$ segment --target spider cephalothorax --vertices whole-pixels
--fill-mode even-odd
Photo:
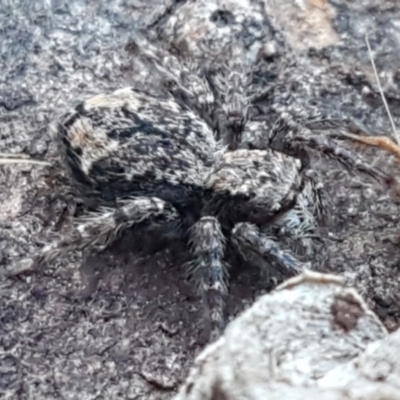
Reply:
[[[170,241],[178,240],[185,243],[192,256],[187,269],[205,298],[215,328],[223,326],[223,300],[227,286],[227,249],[232,249],[246,259],[263,267],[273,265],[292,274],[301,271],[304,261],[280,245],[280,235],[298,237],[314,232],[327,209],[321,188],[308,169],[309,148],[324,152],[326,141],[304,128],[283,112],[269,132],[263,122],[252,120],[248,112],[252,99],[243,83],[249,77],[240,68],[227,71],[222,67],[211,70],[206,66],[181,63],[170,55],[163,56],[162,51],[136,46],[135,53],[155,65],[159,75],[154,82],[167,83],[159,85],[159,95],[134,88],[125,88],[110,94],[103,94],[84,101],[63,117],[58,126],[61,153],[76,191],[90,210],[85,216],[77,220],[74,235],[45,250],[42,258],[50,260],[61,252],[71,249],[105,249],[127,230],[159,233]],[[378,179],[383,175],[372,167],[364,166],[354,155],[334,150],[328,154],[353,162],[356,167]],[[306,254],[312,254],[312,246],[305,237]],[[229,87],[230,77],[234,77],[236,91]],[[246,109],[237,109],[242,103]]]

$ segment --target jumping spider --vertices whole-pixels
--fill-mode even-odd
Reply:
[[[298,238],[312,255],[312,245],[305,236],[316,231],[321,220],[328,212],[321,185],[314,178],[309,162],[312,149],[338,160],[351,169],[366,173],[379,181],[386,181],[387,177],[380,171],[366,164],[355,155],[342,149],[330,140],[292,119],[290,113],[282,112],[271,130],[267,130],[262,120],[253,120],[249,111],[258,94],[250,96],[247,89],[249,75],[239,68],[221,66],[213,68],[182,60],[151,46],[133,43],[135,55],[153,66],[152,76],[159,79],[159,93],[131,87],[96,96],[81,103],[63,117],[57,126],[60,149],[72,183],[89,211],[76,221],[76,229],[71,237],[45,248],[41,260],[48,261],[71,249],[103,251],[127,230],[138,230],[142,234],[156,232],[170,241],[181,240],[189,246],[193,258],[187,268],[205,301],[213,331],[219,331],[224,325],[224,297],[227,291],[227,276],[226,249],[232,249],[245,258],[268,270],[273,265],[290,273],[299,273],[306,264],[291,252],[281,247],[280,238],[286,235]],[[325,122],[314,119],[313,124]]]

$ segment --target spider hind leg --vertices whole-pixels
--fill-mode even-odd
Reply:
[[[219,223],[217,219],[213,217],[203,217],[197,223],[193,225],[190,231],[190,241],[192,252],[195,258],[189,265],[188,271],[195,283],[199,292],[203,299],[206,310],[209,320],[211,333],[209,337],[214,338],[220,335],[225,326],[225,297],[227,293],[227,270],[223,261],[225,246],[225,240]]]
[[[232,239],[245,259],[253,258],[254,254],[259,257],[273,259],[290,274],[296,274],[302,271],[303,267],[308,267],[308,264],[299,261],[294,255],[287,251],[281,249],[277,241],[268,236],[264,233],[255,225],[248,223],[238,223],[234,228],[232,232]]]
[[[93,212],[89,213],[77,220],[71,236],[56,242],[44,248],[40,255],[37,258],[35,264],[39,265],[46,262],[50,262],[70,251],[75,250],[82,251],[89,248],[99,252],[104,250],[118,238],[123,231],[136,225],[146,224],[153,227],[173,222],[175,222],[178,229],[180,218],[178,212],[168,203],[158,198],[142,197],[137,197],[123,201],[118,207],[114,208],[103,207]]]

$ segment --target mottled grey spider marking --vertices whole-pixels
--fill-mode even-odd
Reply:
[[[270,240],[260,232],[259,239],[255,239],[254,227],[246,240],[246,230],[238,228],[238,224],[253,224],[260,227],[273,225],[297,204],[297,197],[304,187],[305,180],[300,161],[270,150],[254,150],[240,149],[227,152],[216,139],[212,130],[195,112],[191,111],[172,98],[154,97],[132,88],[126,88],[107,95],[99,95],[80,104],[60,121],[58,132],[61,152],[76,191],[92,211],[77,220],[74,233],[57,244],[46,248],[42,259],[48,261],[71,249],[103,251],[126,231],[140,226],[141,231],[160,229],[175,239],[186,241],[194,258],[187,268],[208,305],[213,326],[221,328],[223,324],[223,304],[227,286],[226,241],[243,243],[242,247],[261,255],[275,258],[282,267],[292,273],[300,271],[303,264],[287,251],[280,251],[278,240]]]
[[[183,54],[173,55],[136,37],[130,44],[131,51],[154,71],[154,80],[149,86],[158,87],[158,93],[132,88],[125,88],[109,94],[102,94],[82,102],[62,118],[58,127],[60,150],[76,192],[90,211],[77,220],[74,233],[54,246],[47,247],[40,257],[40,261],[50,261],[64,252],[75,249],[103,251],[128,230],[145,232],[157,232],[171,242],[180,241],[186,244],[192,256],[186,268],[202,296],[208,309],[213,331],[219,331],[224,325],[224,298],[228,291],[228,248],[269,271],[278,268],[286,273],[299,273],[305,264],[305,259],[282,247],[282,239],[289,237],[299,240],[309,256],[313,255],[313,243],[311,239],[329,210],[317,173],[309,168],[312,151],[337,159],[350,168],[366,173],[379,180],[386,180],[385,174],[362,162],[358,157],[337,147],[325,136],[316,133],[301,119],[302,111],[293,110],[294,117],[278,102],[270,106],[271,114],[260,117],[250,112],[257,99],[251,83],[251,72],[238,59],[224,64],[198,63]]]
[[[156,66],[164,78],[171,78],[171,70],[175,70],[175,87],[184,88],[187,94],[184,98],[178,91],[169,90],[176,100],[186,102],[193,109],[198,110],[200,115],[211,127],[219,140],[231,150],[239,148],[271,148],[300,159],[307,166],[311,159],[320,155],[339,162],[350,171],[368,175],[381,183],[392,185],[393,180],[378,169],[369,165],[358,155],[342,147],[335,138],[348,139],[344,136],[340,138],[340,133],[354,127],[355,123],[344,116],[331,118],[330,114],[323,113],[317,106],[303,106],[298,98],[301,94],[293,94],[290,84],[300,86],[304,92],[303,97],[312,98],[313,89],[304,83],[304,78],[301,74],[302,68],[295,68],[295,61],[288,62],[292,75],[283,74],[289,83],[289,87],[280,81],[270,84],[266,92],[260,94],[257,86],[253,84],[253,76],[256,71],[255,66],[249,66],[242,54],[243,50],[239,42],[231,41],[229,56],[224,62],[219,62],[209,54],[208,62],[204,55],[200,65],[183,52],[184,59],[175,57],[147,43],[144,38],[138,38],[137,48]],[[253,106],[268,93],[270,105],[264,109],[262,115],[254,118]],[[176,69],[167,68],[166,62],[170,63],[173,58]]]
[[[245,57],[247,64],[253,64],[257,59],[262,48],[262,44],[269,40],[273,40],[269,22],[264,15],[264,5],[262,1],[244,0],[216,0],[212,1],[206,0],[184,1],[166,21],[157,24],[157,28],[149,32],[153,39],[157,38],[165,41],[170,45],[183,49],[195,58],[201,58],[211,54],[220,61],[226,61],[230,53],[233,37],[240,43],[241,56]]]

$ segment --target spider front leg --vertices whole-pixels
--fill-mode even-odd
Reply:
[[[318,178],[315,172],[311,169],[308,169],[305,174],[306,183],[304,191],[304,196],[308,202],[312,203],[312,212],[318,222],[323,226],[328,225],[331,221],[331,211],[333,207],[332,201],[328,198],[324,189],[324,185]]]
[[[394,142],[390,137],[386,136],[374,136],[358,135],[351,133],[346,133],[344,132],[339,135],[345,137],[343,138],[348,138],[354,141],[362,143],[366,145],[379,148],[393,154],[396,158],[400,160],[400,145]]]
[[[205,67],[201,67],[190,59],[190,56],[183,51],[175,55],[162,49],[152,44],[141,35],[136,32],[136,38],[132,37],[127,46],[128,50],[133,54],[139,57],[149,65],[149,68],[153,68],[161,80],[160,85],[170,93],[178,103],[184,107],[196,112],[210,126],[215,127],[215,122],[213,117],[215,106],[215,94],[209,86],[209,81],[206,76],[209,72]]]
[[[332,203],[327,197],[325,193],[323,184],[317,178],[315,170],[309,169],[305,171],[305,183],[303,191],[297,196],[297,202],[294,207],[281,218],[273,226],[268,226],[262,231],[273,236],[277,236],[291,243],[291,247],[295,246],[301,254],[306,254],[309,259],[316,254],[315,241],[321,241],[322,238],[320,232],[320,228],[326,228],[332,223],[332,216],[330,212],[333,207]]]
[[[323,133],[315,134],[309,129],[301,126],[288,115],[282,114],[280,118],[277,120],[272,129],[270,142],[270,146],[274,149],[302,159],[307,162],[308,154],[310,150],[314,151],[340,163],[349,170],[356,171],[368,175],[380,183],[388,184],[392,183],[393,179],[377,168],[370,165],[364,160],[356,154],[342,147],[336,142],[331,139],[328,134]]]
[[[389,177],[382,171],[372,166],[352,152],[340,146],[340,145],[326,137],[317,135],[307,138],[307,147],[320,152],[328,157],[341,163],[346,168],[349,170],[353,170],[368,175],[380,183],[387,182]],[[298,143],[300,147],[304,142],[303,138],[294,138],[293,142]]]
[[[230,151],[236,150],[240,146],[242,139],[242,135],[248,118],[249,100],[246,94],[247,83],[247,75],[240,63],[226,66],[222,69],[221,73],[216,75],[215,80],[209,79],[209,84],[215,94],[219,107],[216,113],[217,122],[216,126],[219,136],[223,144],[227,146]],[[236,61],[238,57],[232,57]]]
[[[62,255],[71,250],[84,250],[91,247],[98,251],[102,251],[118,238],[123,231],[136,225],[145,224],[149,227],[159,225],[161,226],[166,224],[175,222],[178,228],[180,219],[178,213],[172,205],[158,198],[142,197],[136,197],[131,199],[123,201],[115,208],[101,207],[97,211],[91,212],[77,220],[71,237],[60,241],[45,247],[37,260],[38,265],[42,262],[50,262]]]
[[[308,264],[300,262],[296,257],[289,252],[281,250],[279,244],[274,240],[263,233],[256,225],[248,223],[237,223],[232,231],[232,240],[239,250],[245,259],[260,258],[273,258],[288,272],[292,274],[296,274],[302,271]]]
[[[211,328],[211,337],[219,336],[223,329],[225,324],[224,310],[225,302],[225,297],[227,290],[227,271],[223,261],[225,245],[225,239],[221,230],[221,227],[217,219],[213,217],[203,217],[190,229],[190,241],[192,252],[195,258],[190,264],[188,272],[195,281],[198,287],[198,291],[202,296],[209,315]]]

